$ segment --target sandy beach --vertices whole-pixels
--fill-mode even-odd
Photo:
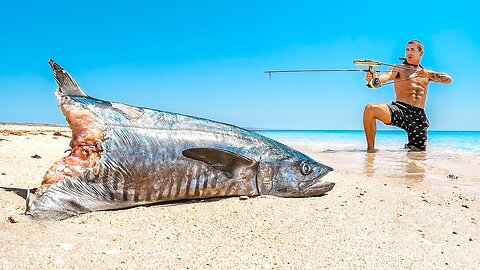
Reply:
[[[61,221],[39,222],[24,216],[26,189],[39,186],[45,173],[53,163],[65,156],[70,140],[70,129],[66,127],[2,124],[0,128],[0,263],[1,269],[323,269],[480,269],[480,214],[479,193],[451,180],[451,184],[436,189],[429,179],[428,167],[420,178],[408,178],[401,175],[395,178],[374,174],[368,163],[347,167],[349,153],[339,153],[318,149],[311,145],[292,145],[293,147],[336,169],[324,178],[337,184],[326,196],[310,198],[282,198],[263,196],[242,200],[238,197],[167,204],[87,214]],[[463,183],[475,183],[465,178]]]

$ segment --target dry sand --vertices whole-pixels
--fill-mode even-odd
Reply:
[[[322,268],[345,269],[355,268],[366,269],[480,269],[480,205],[477,197],[459,193],[443,192],[382,177],[370,177],[362,172],[354,173],[336,170],[324,178],[337,184],[326,196],[311,198],[280,198],[264,196],[242,200],[231,198],[133,208],[124,210],[92,213],[60,221],[39,222],[31,220],[22,214],[25,206],[25,189],[39,185],[44,174],[53,163],[66,155],[70,137],[52,135],[56,131],[69,136],[71,131],[66,127],[5,125],[0,126],[0,268],[5,269],[260,269],[317,269]],[[299,149],[309,154],[309,149]]]

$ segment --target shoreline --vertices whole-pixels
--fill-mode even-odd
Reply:
[[[306,154],[336,169],[323,178],[336,183],[335,187],[324,196],[308,198],[284,198],[261,196],[239,201],[237,197],[167,203],[121,210],[96,212],[60,221],[37,222],[22,215],[25,205],[24,192],[27,187],[37,187],[52,164],[67,155],[63,152],[68,148],[70,131],[69,127],[47,127],[39,125],[0,125],[0,130],[28,130],[20,134],[0,133],[0,251],[3,255],[0,264],[4,268],[64,269],[69,268],[89,269],[94,268],[117,269],[146,268],[189,269],[239,269],[252,268],[256,269],[381,268],[412,268],[416,269],[449,268],[480,268],[480,255],[478,249],[480,238],[480,198],[459,192],[432,190],[417,180],[387,177],[377,173],[371,173],[360,164],[361,171],[338,165],[347,156],[356,162],[355,153],[330,152],[307,145],[292,145]],[[413,170],[412,175],[416,175],[418,168],[404,167]],[[53,136],[57,131],[66,136]],[[413,165],[422,165],[414,160]],[[326,160],[337,164],[328,164]]]

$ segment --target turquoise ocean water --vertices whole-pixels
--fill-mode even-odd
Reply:
[[[366,148],[365,137],[363,130],[262,130],[256,132],[279,141],[298,142],[323,142],[327,145],[331,142],[331,146],[344,147],[351,147],[361,149]],[[450,150],[463,151],[478,155],[480,154],[480,131],[428,131],[428,148],[434,149],[443,148],[445,151]],[[402,148],[407,141],[406,133],[402,131],[377,131],[376,140],[376,148],[380,149],[385,148],[394,149]]]
[[[409,152],[403,148],[408,139],[404,131],[377,131],[375,148],[379,151],[371,155],[365,152],[366,147],[365,136],[363,130],[257,130],[256,132],[288,145],[301,151],[320,162],[328,165],[339,171],[365,174],[369,176],[389,177],[402,180],[408,183],[420,182],[450,190],[463,190],[480,196],[480,131],[428,131],[427,152]],[[447,177],[451,174],[455,177]]]

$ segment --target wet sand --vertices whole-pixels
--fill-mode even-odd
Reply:
[[[305,143],[289,141],[282,142],[296,149],[300,149],[316,159],[328,164],[335,164],[335,169],[349,173],[361,173],[365,176],[376,178],[387,178],[392,182],[403,183],[423,189],[446,193],[462,195],[480,198],[480,174],[478,170],[480,166],[480,158],[478,154],[466,151],[446,151],[433,145],[425,152],[413,152],[405,150],[398,145],[393,145],[389,148],[383,148],[372,154],[356,146],[344,147],[331,144],[327,148],[324,143]]]
[[[27,187],[37,187],[50,166],[66,155],[64,151],[68,149],[70,130],[65,127],[10,125],[0,125],[0,266],[4,269],[252,269],[314,269],[325,268],[338,269],[353,268],[384,269],[388,268],[423,269],[441,268],[456,269],[480,269],[480,254],[478,250],[480,238],[480,213],[479,194],[474,189],[478,187],[476,180],[458,170],[453,171],[461,179],[444,180],[438,189],[436,177],[445,177],[452,169],[432,169],[425,157],[398,153],[406,161],[400,166],[383,157],[392,157],[387,152],[368,155],[360,151],[340,151],[302,144],[292,146],[336,169],[324,178],[337,184],[326,196],[311,198],[280,198],[263,196],[242,200],[231,198],[158,205],[114,211],[92,213],[61,221],[37,222],[23,215]]]

